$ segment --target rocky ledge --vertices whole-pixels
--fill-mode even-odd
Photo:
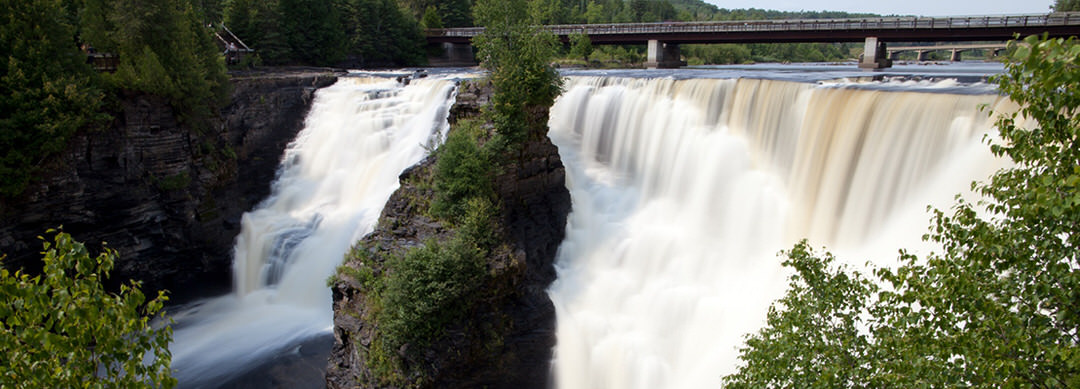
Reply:
[[[215,123],[216,130],[199,133],[183,126],[165,100],[144,94],[122,97],[122,106],[110,130],[79,134],[70,141],[68,151],[49,164],[55,167],[18,198],[0,202],[0,253],[7,254],[6,267],[34,269],[39,266],[41,244],[36,237],[59,226],[92,248],[102,241],[121,255],[110,280],[113,284],[129,279],[143,280],[144,290],[168,289],[181,300],[196,293],[211,294],[229,289],[232,243],[239,229],[239,217],[267,195],[283,150],[302,127],[315,90],[336,82],[336,73],[318,69],[279,70],[233,74],[231,100]]]
[[[545,291],[555,277],[553,263],[558,246],[563,239],[571,201],[565,186],[565,173],[556,147],[546,137],[525,144],[517,163],[504,167],[494,181],[500,204],[500,248],[486,258],[488,277],[481,289],[484,297],[466,315],[466,319],[445,329],[444,335],[422,350],[400,350],[398,354],[415,356],[407,372],[391,372],[406,381],[395,384],[404,387],[432,387],[547,388],[555,333],[555,310]],[[327,371],[327,386],[332,388],[378,387],[387,385],[372,368],[370,350],[377,331],[369,313],[376,308],[363,292],[362,280],[340,275],[333,284],[335,342]],[[394,193],[385,207],[376,230],[356,246],[372,249],[372,256],[380,261],[436,239],[451,235],[449,228],[427,217],[417,204],[427,203],[433,192],[422,183],[432,172],[436,157],[430,157],[420,164],[404,172],[401,177],[402,186]],[[460,88],[457,101],[450,113],[451,122],[477,115],[490,98],[490,84],[466,83]],[[344,266],[355,270],[362,265],[351,259]],[[546,121],[546,111],[533,119]]]

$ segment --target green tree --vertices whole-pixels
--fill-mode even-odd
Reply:
[[[1054,12],[1069,12],[1080,11],[1080,0],[1055,0],[1054,4],[1052,7]]]
[[[766,326],[759,332],[747,338],[741,357],[746,363],[737,374],[726,378],[726,387],[734,389],[747,388],[827,388],[864,387],[869,373],[864,364],[870,357],[870,339],[859,329],[864,323],[859,317],[866,312],[871,295],[877,291],[877,286],[857,273],[850,273],[833,268],[834,257],[827,253],[814,253],[805,240],[784,254],[789,258],[782,263],[796,271],[789,279],[789,289],[785,296],[769,309]]]
[[[333,65],[345,58],[346,38],[342,21],[336,2],[320,0],[278,0],[281,26],[281,30],[289,46],[292,60],[301,63],[317,65]]]
[[[489,70],[494,89],[491,112],[497,133],[506,144],[515,147],[527,139],[547,136],[546,112],[561,91],[561,79],[556,71],[550,64],[556,53],[557,38],[552,34],[529,24],[526,0],[497,1],[493,0],[478,0],[473,7],[475,20],[486,28],[484,33],[474,39],[482,66]]]
[[[228,87],[223,58],[212,38],[212,32],[189,0],[167,0],[150,2],[139,0],[85,0],[82,15],[83,32],[86,40],[100,51],[119,55],[120,61],[116,73],[105,76],[116,87],[124,90],[151,93],[167,98],[178,111],[181,119],[197,128],[205,125],[204,120],[215,115],[227,96]]]
[[[421,23],[422,27],[428,29],[437,29],[444,28],[442,20],[438,13],[437,7],[432,6],[428,6],[423,15]]]
[[[420,65],[426,62],[424,37],[417,22],[399,7],[394,0],[348,0],[344,9],[345,29],[349,38],[347,52],[356,57],[356,65],[363,67],[376,66],[399,66]]]
[[[974,186],[987,199],[974,204],[961,201],[948,213],[935,209],[928,239],[941,245],[943,251],[921,259],[905,254],[896,270],[880,269],[875,274],[885,286],[879,293],[834,293],[852,289],[843,282],[825,282],[813,293],[839,307],[840,312],[856,312],[854,328],[865,328],[868,336],[845,339],[827,349],[859,357],[834,381],[797,387],[894,387],[1067,388],[1080,387],[1080,287],[1080,162],[1080,94],[1072,86],[1080,81],[1080,47],[1074,40],[1027,38],[1015,49],[1003,75],[997,78],[999,89],[1022,106],[1019,113],[1003,117],[996,123],[1002,140],[991,145],[993,154],[1010,157],[1016,166],[996,173],[988,182]],[[835,372],[843,366],[818,357],[824,354],[794,346],[815,333],[834,333],[852,326],[829,323],[814,328],[824,318],[835,317],[837,309],[800,302],[800,307],[786,304],[806,296],[806,289],[792,289],[768,326],[750,338],[741,357],[746,364],[724,382],[733,387],[768,387],[801,365],[818,378]],[[1031,129],[1020,124],[1021,116],[1038,122]],[[872,339],[867,350],[857,339]]]
[[[99,112],[104,94],[95,83],[93,71],[85,64],[86,56],[78,50],[75,39],[75,27],[68,23],[70,14],[58,0],[2,0],[0,6],[0,109],[0,196],[13,196],[22,193],[35,175],[55,154],[66,148],[68,140],[77,130],[102,123],[107,117]]]
[[[75,241],[67,233],[56,233],[53,242],[44,242],[44,269],[41,275],[32,276],[21,272],[10,273],[7,269],[0,268],[0,349],[5,357],[0,359],[0,387],[23,388],[96,388],[173,387],[176,383],[169,370],[171,356],[167,348],[172,332],[168,326],[156,328],[149,322],[161,309],[167,299],[162,291],[150,301],[138,290],[138,283],[123,285],[118,294],[106,292],[102,285],[117,258],[115,251],[107,250],[95,257],[91,256],[84,245]]]
[[[584,61],[588,62],[593,49],[591,42],[588,36],[582,33],[576,33],[569,36],[570,46],[570,54],[575,57],[581,57]]]
[[[429,8],[435,8],[437,14],[441,20],[444,27],[464,27],[472,25],[471,9],[472,5],[472,0],[400,0],[399,2],[411,15],[415,20],[423,20],[423,19]]]

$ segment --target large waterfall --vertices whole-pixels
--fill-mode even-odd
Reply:
[[[453,100],[454,81],[446,79],[418,79],[405,86],[390,78],[345,77],[332,86],[318,91],[302,132],[287,149],[269,198],[242,218],[242,231],[236,241],[234,260],[235,293],[209,301],[175,315],[178,325],[171,348],[174,368],[182,386],[213,385],[221,379],[307,337],[329,332],[332,325],[331,294],[325,283],[354,241],[373,230],[384,204],[398,185],[399,174],[425,157],[426,151],[446,134],[448,109]]]
[[[572,77],[551,112],[551,137],[560,148],[574,205],[557,263],[558,279],[549,290],[557,311],[557,340],[554,367],[558,389],[645,388],[717,388],[723,375],[733,372],[742,336],[762,326],[768,305],[784,292],[786,274],[776,253],[805,237],[816,247],[825,246],[856,266],[872,259],[888,266],[901,246],[918,249],[928,223],[927,204],[948,208],[955,194],[967,191],[972,180],[984,178],[1004,164],[991,156],[982,138],[993,131],[989,111],[1009,108],[1010,103],[995,94],[940,94],[933,84],[892,87],[886,84],[819,84],[747,79],[655,79]]]

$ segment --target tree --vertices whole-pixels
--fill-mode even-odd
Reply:
[[[1056,0],[1052,7],[1054,12],[1067,12],[1080,11],[1080,0]]]
[[[223,58],[211,37],[212,33],[189,0],[167,0],[150,2],[139,0],[86,0],[82,9],[82,30],[85,40],[100,51],[119,55],[120,62],[115,73],[106,76],[113,86],[124,90],[149,93],[167,98],[178,111],[181,120],[197,128],[205,126],[204,120],[214,115],[227,96],[228,86]]]
[[[55,388],[96,387],[111,388],[156,387],[170,388],[176,384],[169,371],[170,354],[167,348],[172,332],[168,326],[156,328],[149,321],[158,313],[167,299],[162,291],[150,302],[138,289],[138,283],[123,285],[118,294],[106,292],[101,285],[116,261],[116,252],[108,249],[95,257],[91,256],[84,245],[75,241],[67,233],[56,233],[53,242],[44,241],[43,273],[32,277],[22,272],[11,273],[0,267],[0,349],[5,357],[0,360],[0,387],[25,388]]]
[[[928,239],[941,245],[943,251],[921,259],[905,254],[897,270],[879,269],[875,274],[884,287],[877,293],[829,293],[853,290],[843,282],[816,283],[802,272],[796,277],[813,286],[815,295],[832,305],[810,304],[806,301],[807,289],[793,288],[770,316],[768,326],[749,339],[741,357],[745,365],[724,381],[731,387],[786,386],[775,383],[799,367],[816,378],[834,375],[839,379],[798,387],[1080,387],[1080,204],[1080,116],[1080,93],[1071,86],[1080,81],[1080,46],[1073,40],[1028,38],[1016,47],[1004,74],[997,79],[1000,90],[1023,107],[1019,113],[1003,117],[996,123],[1002,140],[991,145],[993,154],[1010,157],[1016,166],[996,173],[988,182],[973,186],[987,199],[978,203],[958,202],[950,213],[934,210]],[[833,334],[850,328],[846,320],[841,323],[823,321],[839,312],[856,312],[853,328],[865,328],[864,337],[842,337],[825,352],[796,346],[814,334]],[[850,363],[836,364],[820,357],[840,352],[858,357]],[[1021,124],[1021,116],[1038,122],[1030,128]],[[789,258],[807,260],[797,248]],[[868,346],[858,339],[870,339]]]
[[[320,65],[332,65],[343,59],[345,54],[346,38],[339,10],[335,2],[319,0],[278,0],[279,7],[281,28],[290,49],[292,60],[301,63]]]
[[[35,175],[51,157],[65,148],[69,139],[76,131],[102,123],[108,116],[99,113],[103,94],[92,71],[86,64],[86,56],[79,51],[75,38],[75,27],[70,23],[70,10],[65,10],[59,0],[2,0],[0,9],[0,112],[0,196],[14,196],[22,193]]]
[[[422,27],[426,29],[439,29],[444,28],[442,20],[438,13],[437,7],[432,6],[428,6],[425,11],[421,23]]]
[[[400,66],[419,65],[426,62],[423,35],[417,22],[399,7],[394,0],[348,0],[343,12],[345,29],[349,36],[347,52],[356,57],[356,65],[361,67],[376,66]]]
[[[588,36],[583,33],[577,33],[569,35],[570,47],[570,55],[577,57],[581,57],[585,62],[589,62],[589,57],[593,51],[593,47]]]
[[[547,130],[546,112],[561,91],[561,78],[550,64],[556,53],[557,38],[552,34],[529,24],[526,0],[497,1],[493,0],[478,0],[473,7],[475,20],[485,27],[485,31],[474,40],[483,67],[489,70],[494,89],[491,112],[497,133],[507,144],[515,147],[528,139],[546,136]]]
[[[443,26],[448,28],[472,26],[471,9],[472,0],[400,0],[399,3],[409,11],[414,19],[423,20],[426,13],[429,8],[435,8]]]

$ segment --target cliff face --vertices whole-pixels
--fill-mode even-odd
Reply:
[[[494,181],[500,204],[501,247],[486,258],[488,278],[481,287],[485,297],[466,315],[467,319],[444,330],[446,334],[422,350],[402,348],[398,353],[419,356],[414,366],[407,366],[413,373],[399,371],[391,374],[404,374],[407,387],[448,387],[547,388],[555,329],[554,307],[544,291],[555,278],[553,263],[558,246],[563,239],[571,200],[565,186],[565,173],[556,147],[546,137],[525,144],[518,163],[504,167]],[[327,386],[333,388],[378,387],[383,385],[371,369],[370,352],[377,330],[369,314],[375,308],[357,279],[341,275],[334,283],[335,342],[327,371]],[[371,257],[381,261],[436,238],[444,238],[454,233],[438,222],[429,219],[417,205],[426,201],[416,199],[431,196],[431,190],[421,183],[432,173],[434,157],[429,158],[402,174],[400,187],[385,206],[376,230],[357,246],[374,248]],[[490,96],[488,85],[464,84],[450,113],[451,122],[477,115]],[[358,269],[359,264],[350,260],[344,266]],[[546,121],[546,112],[536,119]]]
[[[144,281],[144,292],[164,288],[182,299],[197,289],[204,293],[228,290],[233,240],[238,231],[240,216],[267,195],[282,151],[301,128],[315,89],[332,84],[337,79],[332,73],[298,72],[286,74],[264,74],[233,78],[231,101],[216,122],[215,130],[197,134],[178,123],[172,109],[163,99],[145,95],[122,97],[122,110],[109,130],[78,135],[71,140],[68,152],[50,163],[54,168],[19,198],[0,204],[0,252],[9,255],[5,263],[10,267],[37,268],[41,244],[35,237],[58,225],[91,248],[104,241],[121,255],[111,276],[114,283],[131,278]]]

